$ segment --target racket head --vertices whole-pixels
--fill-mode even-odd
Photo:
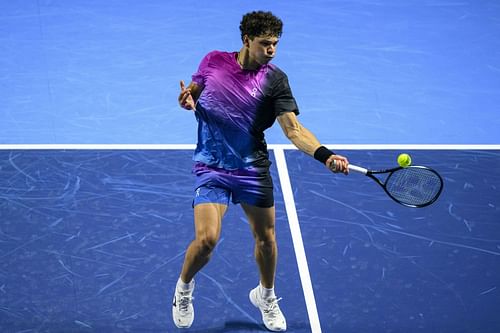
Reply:
[[[417,208],[428,206],[437,200],[441,193],[444,185],[442,177],[434,170],[430,168],[422,166],[412,166],[408,167],[402,167],[391,170],[383,186],[387,194],[395,201],[405,206]]]

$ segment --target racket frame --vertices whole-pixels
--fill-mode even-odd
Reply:
[[[443,179],[440,174],[433,169],[423,166],[415,166],[403,167],[399,166],[394,168],[381,170],[371,170],[355,165],[349,164],[349,170],[363,174],[368,177],[372,179],[383,188],[386,193],[391,199],[400,204],[407,207],[416,208],[420,208],[428,206],[435,202],[439,197],[443,189],[444,185]],[[440,182],[440,187],[438,191],[433,198],[433,199],[423,204],[417,205],[406,203],[401,201],[396,198],[388,191],[386,186],[387,182],[393,173],[404,168],[413,168],[424,169],[433,173],[439,178]],[[383,181],[374,175],[379,174],[387,174],[385,181]]]

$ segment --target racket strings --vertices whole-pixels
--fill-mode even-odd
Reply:
[[[408,205],[419,206],[425,205],[434,201],[439,194],[442,188],[442,180],[436,173],[428,169],[422,168],[403,168],[392,173],[387,180],[385,186],[388,193],[398,201]]]

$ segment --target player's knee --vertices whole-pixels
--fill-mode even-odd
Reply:
[[[259,249],[264,252],[273,252],[276,247],[276,241],[274,235],[272,235],[268,237],[257,238],[256,240],[256,244]]]
[[[264,230],[266,231],[261,232],[257,232],[254,234],[256,242],[263,243],[263,245],[275,243],[276,242],[275,231],[273,228],[268,228]]]
[[[198,242],[199,244],[200,254],[204,256],[210,256],[210,255],[214,249],[217,243],[217,241],[216,237],[213,237],[208,236],[201,238]]]

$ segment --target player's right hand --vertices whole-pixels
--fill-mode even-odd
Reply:
[[[181,92],[178,97],[179,105],[183,108],[187,110],[195,110],[196,108],[196,104],[193,97],[191,93],[191,89],[190,88],[186,88],[183,80],[181,80],[180,83]]]
[[[348,160],[346,157],[339,155],[333,155],[328,158],[328,159],[325,164],[332,172],[337,173],[344,173],[346,176],[349,172],[349,167],[348,169],[349,164]]]

